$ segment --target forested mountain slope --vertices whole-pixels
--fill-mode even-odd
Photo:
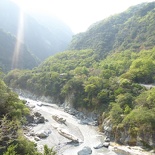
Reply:
[[[32,17],[22,12],[18,7],[18,6],[9,0],[1,0],[0,3],[0,28],[4,29],[4,31],[9,32],[17,37],[19,37],[19,33],[23,38],[17,38],[21,41],[23,41],[26,46],[30,49],[35,56],[42,60],[58,52],[62,51],[66,49],[69,42],[71,40],[72,32],[67,30],[69,29],[66,25],[61,22],[56,21],[58,22],[56,24],[54,20],[53,21],[56,27],[61,27],[62,30],[59,33],[55,33],[55,29],[48,29],[48,27],[42,23],[41,24],[36,20]],[[53,20],[50,17],[49,20]],[[68,31],[67,35],[66,31]]]
[[[19,45],[16,44],[20,42],[13,36],[9,33],[4,32],[1,28],[0,30],[0,68],[1,68],[3,72],[7,72],[11,70],[12,69],[18,68],[21,69],[31,69],[39,64],[39,62],[28,50],[24,44],[21,43],[19,44],[20,46],[18,50],[17,46]]]
[[[1,71],[0,73],[0,154],[3,155],[41,155],[46,154],[47,151],[50,151],[50,153],[55,154],[55,153],[56,152],[49,148],[45,145],[44,148],[44,152],[42,153],[38,152],[36,144],[34,142],[30,141],[25,137],[23,128],[27,123],[27,118],[30,114],[30,110],[26,105],[25,106],[26,102],[25,100],[21,100],[19,99],[17,94],[11,91],[1,78]]]
[[[9,154],[11,155],[20,154],[18,155],[22,154],[39,155],[39,153],[37,153],[37,151],[33,142],[30,142],[21,134],[22,128],[21,126],[23,125],[25,120],[24,120],[26,115],[30,112],[28,108],[25,106],[25,102],[20,100],[17,95],[9,89],[1,78],[0,79],[0,154],[6,155]]]
[[[102,121],[106,120],[110,121],[111,131],[107,133],[118,143],[130,145],[136,145],[138,144],[148,146],[151,148],[155,147],[155,132],[155,105],[154,101],[155,97],[155,88],[148,90],[136,82],[154,82],[155,72],[155,49],[151,50],[144,50],[139,53],[135,53],[131,51],[124,51],[110,55],[104,60],[100,62],[96,62],[96,52],[91,50],[71,51],[65,52],[49,58],[37,68],[29,71],[15,70],[11,71],[5,78],[6,83],[11,87],[29,91],[39,97],[41,96],[45,96],[53,98],[53,102],[61,104],[68,100],[66,99],[70,98],[70,104],[77,109],[86,109],[89,111],[94,111],[99,114],[103,114]],[[105,131],[104,126],[103,127],[102,131]]]
[[[130,8],[126,11],[120,14],[115,15],[96,23],[91,26],[90,27],[86,32],[75,35],[69,47],[69,49],[74,50],[87,49],[92,49],[96,51],[101,56],[107,55],[110,51],[115,52],[127,49],[130,49],[134,51],[139,51],[142,49],[148,49],[153,47],[154,45],[155,39],[154,35],[155,35],[155,2],[151,2],[153,3],[144,3]]]
[[[153,22],[155,3],[149,3],[136,6],[121,14],[102,21],[106,23],[102,28],[102,23],[95,25],[85,33],[77,35],[72,41],[72,49],[83,49],[81,50],[72,50],[60,53],[45,60],[41,65],[34,69],[25,71],[21,70],[14,70],[7,74],[5,78],[6,83],[11,87],[26,90],[38,96],[48,96],[52,97],[55,103],[68,103],[78,110],[89,111],[93,111],[101,115],[100,124],[101,130],[103,131],[114,140],[120,144],[144,146],[150,148],[155,148],[155,88],[147,90],[141,83],[150,84],[155,83],[155,47],[154,49],[155,41],[153,36],[154,32]],[[115,19],[109,26],[110,19],[118,18],[114,24]],[[137,30],[133,35],[130,34],[130,29]],[[134,25],[125,29],[124,25],[128,26],[132,23]],[[126,44],[124,42],[130,38],[133,38]],[[97,46],[99,42],[101,42],[101,46]],[[134,42],[137,46],[132,46]],[[141,39],[142,35],[143,34],[144,39]],[[135,23],[132,19],[136,19]],[[124,33],[128,31],[128,35]],[[96,36],[96,40],[92,38]],[[115,26],[117,22],[119,25]],[[108,36],[104,35],[106,32]],[[109,52],[113,50],[116,52]],[[107,56],[103,58],[106,53]],[[105,31],[104,27],[107,27]],[[97,29],[99,27],[102,29]],[[88,32],[93,32],[92,34]],[[121,42],[121,37],[123,38]]]

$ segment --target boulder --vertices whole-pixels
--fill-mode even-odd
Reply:
[[[86,118],[82,112],[78,112],[76,115],[77,118],[81,120],[87,119]]]
[[[103,147],[104,147],[108,148],[110,144],[109,142],[105,142],[103,143]]]
[[[104,145],[103,143],[100,144],[94,147],[94,149],[99,149],[105,146]]]
[[[41,114],[39,112],[35,112],[34,115],[37,117],[41,117]]]
[[[59,128],[57,128],[59,134],[68,139],[76,143],[79,143],[80,141],[77,137],[73,135],[66,130]]]
[[[75,116],[76,115],[78,114],[78,111],[73,108],[66,107],[64,110],[66,112],[70,114]]]
[[[36,134],[39,138],[45,138],[49,136],[49,134],[45,131],[41,131]]]
[[[66,121],[67,120],[57,115],[53,115],[52,117],[56,122],[61,123],[65,123]]]
[[[42,105],[43,104],[39,102],[39,103],[36,104],[41,107]]]
[[[108,137],[106,137],[104,141],[106,142],[110,142],[110,138]]]
[[[153,154],[146,152],[141,148],[137,147],[133,147],[123,146],[116,146],[118,147],[114,147],[113,151],[117,154],[122,155],[153,155]]]
[[[90,147],[86,146],[82,149],[83,150],[78,151],[78,155],[88,155],[92,154],[92,149]]]
[[[34,115],[28,115],[27,114],[26,119],[28,123],[29,125],[29,123],[33,123],[34,121]]]
[[[38,118],[34,121],[38,124],[41,123],[45,123],[45,118],[42,116]]]
[[[29,135],[31,136],[35,136],[35,133],[34,132],[30,132]]]
[[[34,137],[35,142],[36,141],[40,141],[40,138],[38,137]]]
[[[79,123],[83,125],[88,125],[89,123],[90,122],[86,119],[82,120],[81,119]]]
[[[94,126],[98,126],[98,121],[91,121],[93,122],[89,122],[88,125]]]

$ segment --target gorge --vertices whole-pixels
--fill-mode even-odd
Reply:
[[[68,154],[76,155],[85,147],[89,147],[91,150],[93,155],[102,155],[100,154],[109,155],[124,155],[128,154],[133,155],[153,155],[153,153],[150,153],[143,150],[137,147],[134,148],[130,147],[120,146],[115,145],[117,144],[110,146],[107,150],[106,146],[102,146],[100,145],[106,143],[105,140],[106,138],[104,134],[98,131],[98,127],[90,125],[81,123],[83,118],[87,119],[87,124],[90,120],[81,112],[77,112],[76,115],[71,115],[65,112],[64,108],[51,103],[44,102],[40,101],[37,100],[37,101],[26,98],[21,97],[19,98],[23,99],[27,101],[27,105],[29,108],[30,106],[33,113],[38,113],[45,118],[46,121],[43,123],[33,124],[31,123],[27,125],[27,130],[29,131],[25,131],[25,133],[26,137],[37,144],[38,150],[43,151],[43,145],[47,144],[50,147],[54,147],[58,155],[70,155]],[[80,139],[79,143],[75,143],[59,134],[58,130],[60,130],[61,129],[71,134],[69,135],[74,135]],[[55,115],[66,120],[65,123],[55,121],[52,117],[52,116],[56,116]],[[36,138],[38,133],[45,133],[46,131],[47,135],[48,136],[37,138]],[[102,147],[98,147],[100,149],[95,149],[98,145]],[[77,116],[79,116],[78,118],[77,120]]]
[[[41,55],[45,52],[40,53],[40,57],[44,59],[40,65],[34,64],[34,66],[29,62],[31,55],[27,50],[26,45],[23,43],[23,53],[27,53],[27,57],[23,54],[21,58],[25,58],[26,65],[29,64],[30,70],[25,67],[21,70],[22,66],[20,63],[14,70],[10,70],[12,58],[7,62],[5,61],[8,57],[5,51],[9,53],[13,53],[13,48],[17,38],[0,29],[2,39],[0,39],[0,51],[3,57],[0,62],[0,67],[5,69],[6,73],[0,73],[0,126],[1,124],[0,135],[1,153],[9,152],[11,148],[17,154],[41,155],[35,148],[35,143],[38,143],[39,149],[45,154],[43,151],[52,151],[46,147],[42,148],[46,143],[50,148],[54,146],[58,154],[71,155],[70,151],[77,155],[86,150],[88,154],[120,154],[118,155],[135,154],[141,155],[143,154],[154,155],[155,147],[155,88],[153,87],[155,83],[155,24],[155,2],[150,3],[144,3],[134,6],[124,12],[109,17],[92,25],[87,31],[74,36],[67,50],[51,56],[47,55],[45,60]],[[51,38],[52,36],[49,32],[52,23],[47,23],[47,20],[43,20],[38,17],[40,24],[47,24],[46,36]],[[22,133],[22,126],[26,136],[36,142],[32,143],[24,139]],[[24,100],[19,100],[17,95],[9,89],[9,88],[26,98],[27,102]],[[43,39],[48,44],[48,38],[36,37],[40,39],[39,44],[40,46]],[[38,45],[36,39],[31,38],[32,32],[29,37]],[[37,30],[36,25],[32,28]],[[107,150],[103,145],[109,147]],[[33,30],[29,26],[28,30]],[[43,51],[47,52],[45,47]],[[51,46],[55,43],[52,41]],[[56,152],[51,152],[52,155]]]

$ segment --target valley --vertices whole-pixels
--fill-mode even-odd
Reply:
[[[77,112],[76,116],[65,112],[65,111],[64,107],[56,106],[58,105],[50,103],[39,101],[37,99],[37,101],[20,96],[20,99],[28,101],[27,102],[27,106],[32,110],[32,114],[36,113],[40,114],[45,118],[45,122],[44,123],[32,124],[31,123],[26,126],[25,135],[28,139],[37,143],[37,147],[40,152],[43,152],[43,146],[46,145],[51,148],[53,147],[56,151],[58,155],[67,155],[71,154],[73,155],[77,155],[79,151],[83,149],[84,147],[88,147],[91,148],[92,152],[93,155],[100,155],[104,153],[104,155],[127,155],[125,154],[132,155],[154,155],[154,153],[148,152],[139,147],[135,147],[123,146],[116,144],[112,142],[109,142],[110,146],[107,148],[103,146],[102,146],[97,149],[94,148],[102,144],[106,144],[105,140],[106,138],[105,134],[99,132],[99,127],[95,126],[84,124],[82,122],[84,116],[81,112]],[[78,139],[78,143],[74,142],[69,139],[62,136],[62,135],[57,131],[61,129],[72,135],[76,136]],[[56,116],[65,120],[65,123],[60,121],[60,122],[53,119],[52,120],[52,116]],[[47,137],[40,137],[36,138],[38,133],[47,133]],[[78,118],[76,117],[80,115],[81,114],[82,115]],[[86,115],[84,119],[87,119]],[[88,121],[89,123],[89,118]]]
[[[89,154],[95,155],[99,155],[103,154],[108,155],[154,155],[155,151],[155,36],[155,2],[148,2],[139,4],[131,7],[122,13],[116,14],[95,23],[90,26],[87,31],[72,36],[73,34],[68,26],[60,20],[52,16],[48,16],[45,14],[24,14],[16,4],[9,0],[0,0],[0,67],[0,154],[7,155],[56,155],[83,155],[85,151]],[[17,94],[21,95],[19,99]]]

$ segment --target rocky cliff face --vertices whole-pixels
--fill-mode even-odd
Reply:
[[[69,94],[66,96],[63,104],[64,108],[69,107],[69,108],[73,108],[73,103],[75,98],[75,94],[74,93],[70,93],[72,94]]]
[[[114,127],[110,118],[104,118],[104,116],[103,115],[102,122],[101,128],[103,132],[104,132],[106,136],[110,137],[111,139],[112,140],[118,143],[123,145],[136,146],[140,146],[144,147],[155,148],[155,132],[152,131],[152,132],[148,130],[149,131],[137,131],[134,129],[132,129],[136,131],[131,134],[129,127]]]

